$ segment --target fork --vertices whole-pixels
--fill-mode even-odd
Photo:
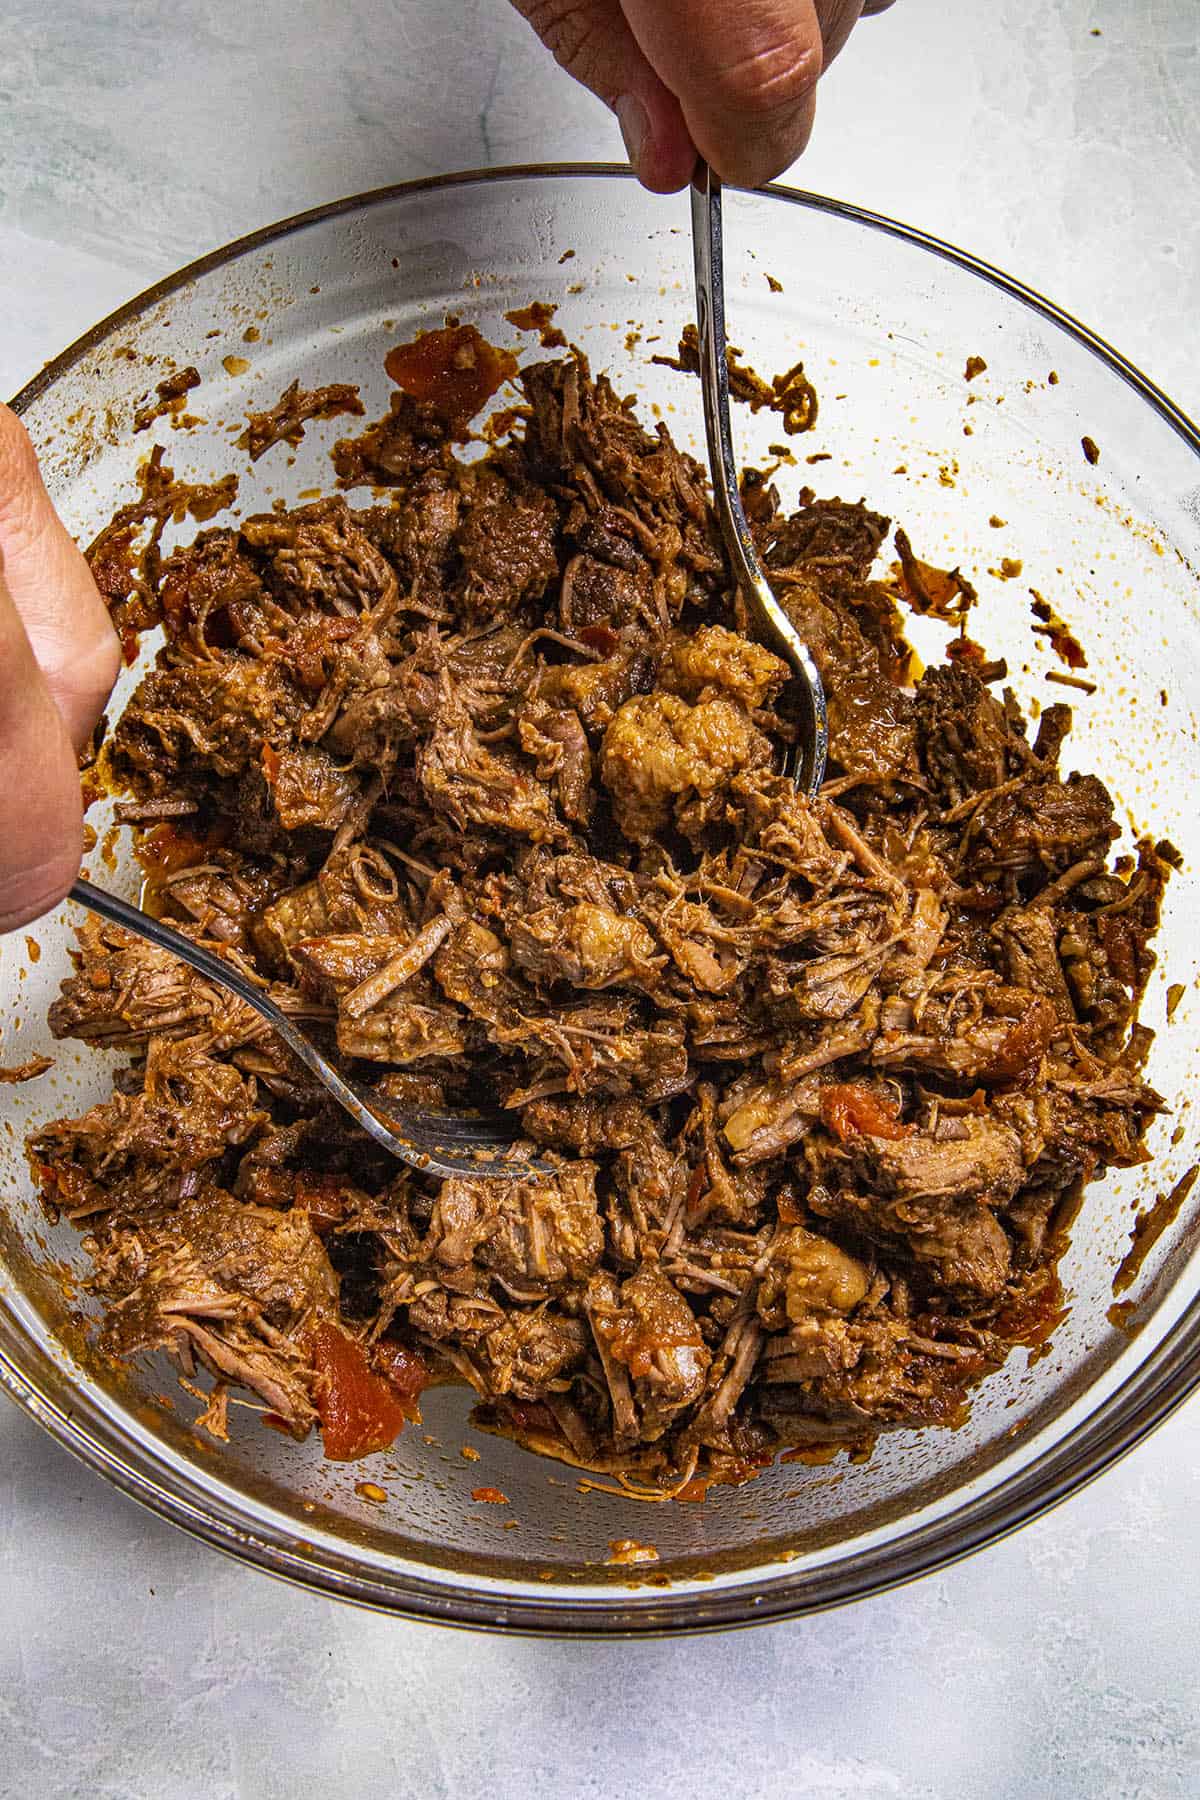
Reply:
[[[792,668],[803,703],[802,736],[789,769],[796,783],[815,799],[824,775],[828,748],[828,724],[824,688],[813,658],[767,583],[742,505],[732,440],[725,322],[722,187],[719,177],[700,159],[691,185],[691,211],[701,380],[709,466],[716,510],[731,567],[754,621]]]
[[[70,889],[68,898],[176,957],[250,1006],[369,1136],[397,1158],[419,1170],[445,1177],[463,1175],[489,1179],[534,1180],[554,1173],[548,1164],[513,1147],[521,1134],[518,1122],[502,1112],[476,1114],[430,1111],[396,1105],[368,1087],[344,1076],[282,1009],[241,972],[148,913],[81,878]]]

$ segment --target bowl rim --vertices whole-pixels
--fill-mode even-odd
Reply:
[[[888,1542],[859,1553],[848,1566],[792,1572],[782,1562],[728,1589],[624,1592],[593,1600],[567,1591],[546,1597],[503,1595],[405,1572],[385,1579],[356,1566],[352,1552],[329,1555],[282,1525],[215,1515],[198,1478],[194,1498],[154,1470],[153,1458],[126,1438],[107,1443],[70,1409],[64,1410],[0,1348],[0,1389],[57,1442],[123,1492],[203,1542],[283,1580],[396,1616],[470,1628],[528,1635],[598,1638],[682,1635],[796,1617],[882,1593],[956,1562],[1038,1518],[1102,1474],[1162,1423],[1200,1386],[1200,1301],[1197,1296],[1150,1354],[1109,1397],[1002,1486]],[[437,190],[563,178],[635,179],[624,164],[571,162],[515,165],[448,173],[385,186],[301,211],[238,238],[184,265],[111,312],[46,364],[9,402],[18,416],[111,334],[199,277],[308,226]],[[1013,276],[938,237],[852,203],[773,183],[757,192],[780,202],[827,214],[905,242],[986,281],[1065,332],[1133,389],[1200,459],[1200,428],[1154,383],[1096,332]]]

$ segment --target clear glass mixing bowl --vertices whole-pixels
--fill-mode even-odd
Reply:
[[[784,1464],[701,1505],[647,1505],[579,1488],[573,1473],[469,1429],[465,1394],[441,1389],[387,1459],[338,1468],[242,1415],[227,1447],[192,1433],[193,1406],[161,1365],[117,1377],[88,1358],[84,1298],[61,1279],[84,1266],[73,1230],[49,1231],[35,1207],[21,1145],[29,1125],[88,1104],[108,1089],[105,1057],[50,1041],[44,1013],[67,966],[71,921],[66,911],[0,946],[4,1064],[48,1051],[54,1072],[0,1093],[0,1384],[63,1444],[142,1502],[211,1543],[302,1584],[412,1616],[511,1630],[608,1635],[690,1630],[801,1613],[881,1589],[969,1552],[1044,1510],[1132,1446],[1200,1381],[1199,1192],[1147,1260],[1123,1329],[1110,1322],[1111,1282],[1135,1214],[1200,1157],[1188,1083],[1200,1045],[1195,979],[1200,942],[1192,883],[1200,840],[1193,790],[1200,691],[1200,469],[1196,429],[1134,369],[1082,327],[1009,278],[918,232],[812,195],[776,191],[727,197],[730,337],[768,374],[803,358],[821,396],[820,422],[777,476],[782,489],[866,499],[906,525],[920,556],[966,569],[982,593],[976,635],[1007,658],[1023,701],[1078,700],[1071,757],[1103,774],[1121,799],[1131,831],[1171,837],[1187,860],[1170,893],[1145,1018],[1159,1030],[1149,1074],[1175,1110],[1153,1130],[1154,1163],[1089,1190],[1063,1269],[1071,1311],[1042,1357],[1020,1353],[981,1391],[962,1430],[890,1436],[865,1466]],[[247,409],[271,403],[288,382],[360,381],[370,415],[386,410],[385,350],[450,311],[528,350],[503,314],[532,300],[554,301],[565,333],[701,454],[700,394],[694,380],[651,364],[692,315],[686,205],[648,196],[618,169],[507,170],[391,188],[287,221],[203,259],[103,322],[17,396],[64,518],[85,539],[131,491],[135,467],[156,440],[181,477],[211,480],[245,459],[230,449]],[[242,475],[238,506],[246,513],[329,483],[328,447],[345,422],[313,425],[295,458],[278,449]],[[1053,652],[1029,631],[1030,587],[1044,592],[1082,637],[1099,690],[1089,699],[1046,684]],[[133,433],[133,412],[168,370],[196,365],[195,429]],[[764,461],[779,421],[736,409],[744,459]],[[132,895],[137,873],[119,853],[92,873]],[[655,1546],[659,1560],[630,1566],[607,1560],[624,1538]],[[503,1490],[509,1506],[473,1502],[479,1483]],[[1164,1024],[1167,983],[1185,988],[1171,1026]],[[383,1506],[355,1492],[366,1477],[387,1491]],[[1022,561],[1019,579],[993,577],[1004,556]],[[925,650],[940,657],[943,632],[933,625]],[[968,356],[988,365],[968,383]]]

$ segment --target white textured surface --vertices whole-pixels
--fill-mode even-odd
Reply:
[[[74,1464],[11,1408],[0,1409],[0,1795],[104,1796],[104,1800],[267,1800],[304,1793],[481,1798],[521,1793],[624,1796],[890,1796],[926,1800],[1190,1796],[1200,1792],[1200,1410],[1193,1406],[1096,1487],[1001,1547],[897,1595],[793,1626],[689,1643],[606,1647],[485,1640],[367,1617],[276,1586],[159,1525]],[[619,139],[603,110],[558,74],[502,0],[354,0],[321,6],[286,0],[7,0],[0,92],[0,393],[9,392],[96,317],[190,256],[287,212],[392,180],[481,163],[617,156]],[[1088,321],[1195,412],[1200,59],[1194,0],[899,1],[889,16],[864,26],[827,84],[817,140],[792,179],[907,219],[1000,263]]]

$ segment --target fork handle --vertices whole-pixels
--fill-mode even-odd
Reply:
[[[508,1179],[538,1179],[552,1172],[543,1160],[524,1156],[482,1159],[478,1143],[465,1142],[459,1115],[423,1114],[419,1139],[412,1122],[406,1123],[394,1113],[379,1114],[365,1095],[348,1082],[308,1037],[274,1001],[239,970],[143,910],[80,877],[73,885],[67,897],[89,910],[148,941],[182,961],[253,1008],[365,1132],[397,1158],[418,1169],[444,1176],[469,1175]],[[515,1134],[511,1119],[490,1122],[491,1147],[511,1141]]]
[[[230,964],[150,914],[80,877],[69,891],[68,898],[113,923],[141,937],[192,967],[207,979],[234,994],[262,1017],[296,1056],[371,1135],[393,1150],[392,1134],[386,1132],[332,1064],[269,996]]]
[[[809,650],[769,586],[741,503],[738,470],[732,440],[725,314],[722,185],[719,178],[702,159],[697,162],[690,191],[700,369],[707,446],[718,520],[737,582],[756,621],[786,659],[798,681],[805,708],[805,740],[796,768],[796,781],[815,799],[824,775],[828,744],[827,710],[822,680]]]
[[[72,886],[67,897],[113,923],[136,934],[189,965],[208,979],[229,990],[252,1007],[282,1035],[295,1034],[291,1022],[275,1003],[237,969],[144,910],[80,877]]]

